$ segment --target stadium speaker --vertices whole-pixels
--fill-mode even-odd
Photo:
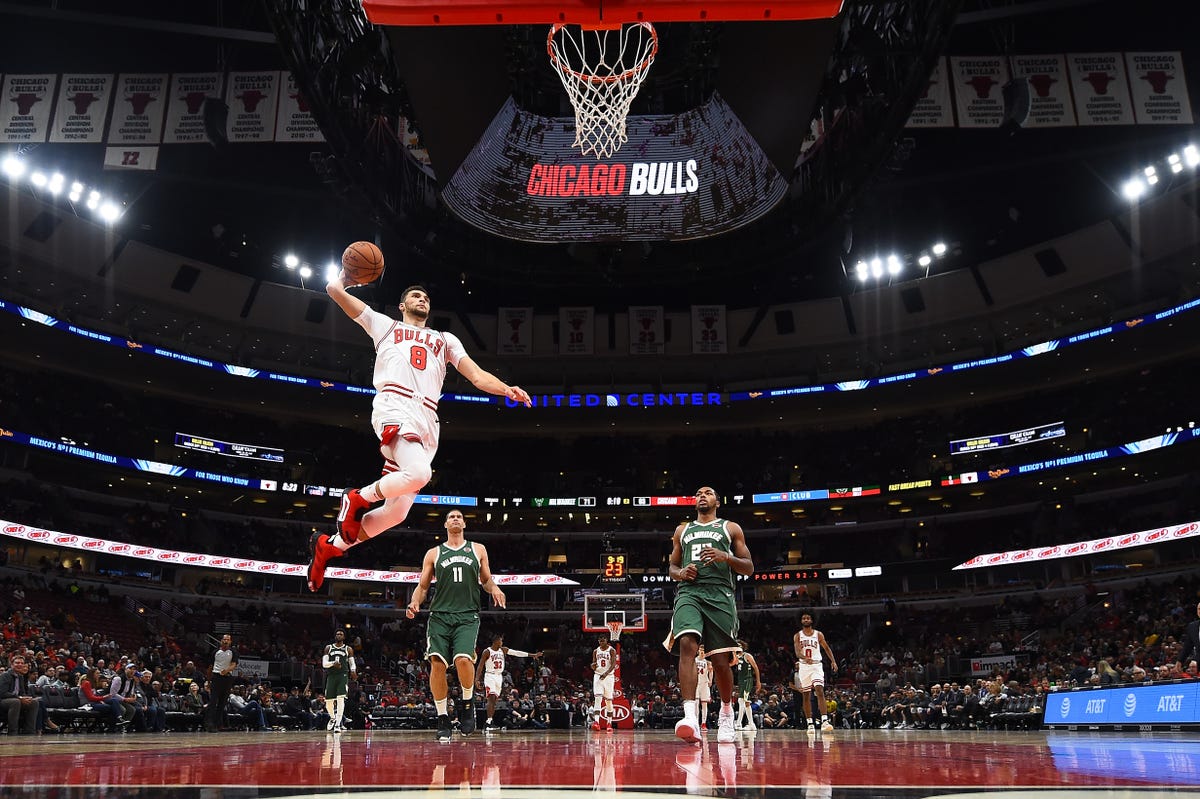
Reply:
[[[312,298],[309,303],[305,313],[305,321],[314,324],[320,324],[324,321],[328,308],[328,301],[324,299]]]
[[[205,98],[203,106],[203,119],[206,138],[215,147],[220,148],[228,145],[227,133],[228,107],[220,98]]]
[[[1013,79],[1003,85],[1002,92],[1004,107],[1001,128],[1007,130],[1022,126],[1028,118],[1031,108],[1031,99],[1029,83],[1025,77]]]
[[[62,220],[46,211],[41,211],[34,219],[26,229],[22,235],[40,243],[44,243],[48,240]]]
[[[1052,248],[1048,248],[1035,252],[1034,257],[1044,273],[1047,277],[1054,277],[1062,274],[1066,272],[1067,268],[1064,261],[1056,250]]]
[[[779,335],[792,335],[795,331],[795,324],[793,312],[788,309],[775,311],[774,318],[776,333]]]
[[[200,270],[194,267],[185,264],[181,264],[171,284],[172,289],[185,293],[189,293],[195,285],[200,274]]]
[[[902,301],[905,308],[908,313],[915,313],[924,312],[926,308],[922,293],[919,287],[910,287],[901,290],[900,295]]]

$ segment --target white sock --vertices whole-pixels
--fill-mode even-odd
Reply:
[[[344,714],[345,704],[345,697],[335,697],[334,702],[336,712],[334,719],[335,726],[341,726]]]
[[[373,503],[382,502],[384,498],[379,491],[379,482],[377,481],[359,490],[360,495],[369,502]]]
[[[435,706],[437,715],[447,715],[448,699],[445,698],[441,699],[435,699]]]
[[[469,686],[462,689],[462,698],[464,701],[471,701],[473,698],[473,686]]]
[[[696,700],[683,700],[684,718],[695,721],[696,719]]]

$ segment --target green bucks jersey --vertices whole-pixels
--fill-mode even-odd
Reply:
[[[732,554],[730,537],[725,520],[718,518],[706,523],[693,521],[686,524],[680,538],[682,553],[681,568],[694,563],[697,569],[696,581],[689,583],[681,583],[679,587],[685,590],[691,587],[709,586],[730,589],[734,587],[734,574],[728,564],[724,562],[701,563],[700,552],[706,546]]]
[[[470,541],[455,549],[443,543],[437,549],[434,571],[436,587],[430,608],[431,612],[462,613],[478,612],[481,606],[480,597],[480,564]]]

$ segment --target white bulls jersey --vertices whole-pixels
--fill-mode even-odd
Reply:
[[[606,674],[613,665],[616,654],[616,649],[610,646],[607,650],[597,647],[594,651],[594,659],[596,663],[595,675]]]
[[[819,641],[819,635],[818,631],[814,629],[812,635],[806,635],[802,628],[798,633],[797,641],[802,658],[808,658],[808,662],[815,663],[820,663],[822,660],[822,653]]]
[[[696,660],[698,683],[706,686],[711,684],[711,671],[709,661],[705,658],[697,656]]]
[[[484,649],[485,665],[485,674],[503,674],[505,667],[505,661],[506,657],[503,649],[497,650],[488,647]]]
[[[447,370],[447,364],[456,366],[467,354],[460,340],[452,334],[407,324],[368,308],[354,320],[370,335],[375,347],[376,355],[373,383],[376,393],[373,405],[373,422],[380,424],[399,423],[409,419],[422,420],[432,416],[435,423],[437,407]]]

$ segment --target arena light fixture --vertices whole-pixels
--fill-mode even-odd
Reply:
[[[99,193],[100,192],[92,191],[87,199],[86,206],[89,210],[96,210],[100,205],[102,197]]]
[[[284,256],[284,264],[289,269],[294,269],[298,267],[299,263],[299,259],[295,254],[289,253]]]
[[[30,176],[30,181],[36,188],[42,188],[46,186],[48,182],[47,176],[42,171],[34,171]]]
[[[327,283],[331,282],[337,278],[340,272],[340,268],[338,264],[333,261],[326,266],[325,273],[325,279]]]
[[[61,173],[54,173],[50,178],[48,184],[48,189],[51,194],[57,196],[62,190],[65,179]]]
[[[947,245],[943,242],[938,242],[933,245],[932,250],[933,254],[938,257],[942,257],[946,254],[947,250]]]
[[[1148,188],[1145,182],[1139,178],[1133,178],[1126,182],[1122,187],[1122,193],[1130,202],[1135,202],[1145,194]]]
[[[918,263],[920,267],[927,268],[931,265],[933,259],[930,255],[926,254],[922,254],[919,258]]]
[[[883,262],[881,258],[877,257],[871,260],[871,273],[877,279],[883,277]]]
[[[99,208],[99,214],[102,220],[110,224],[116,221],[120,215],[120,210],[117,205],[111,202],[106,202]]]
[[[1147,183],[1152,186],[1158,183],[1159,180],[1155,166],[1148,166],[1143,170]]]
[[[1170,169],[1173,174],[1178,174],[1183,171],[1184,167],[1180,155],[1176,153],[1172,153],[1168,158],[1168,162]]]
[[[77,181],[73,181],[71,185],[71,194],[81,195],[84,189],[83,184]]]
[[[887,268],[888,274],[894,276],[899,274],[902,269],[902,263],[899,257],[894,254],[890,254],[887,259]]]
[[[305,265],[299,268],[299,274],[302,279],[309,279],[312,275],[312,270],[309,266]]]
[[[1194,168],[1200,165],[1200,150],[1194,145],[1188,145],[1183,152],[1185,162],[1190,167]]]
[[[15,179],[19,178],[24,174],[26,167],[23,161],[17,157],[12,155],[6,155],[3,160],[2,165],[0,165],[5,175]]]
[[[869,265],[864,261],[859,260],[857,263],[855,269],[858,279],[865,282],[869,276]]]

